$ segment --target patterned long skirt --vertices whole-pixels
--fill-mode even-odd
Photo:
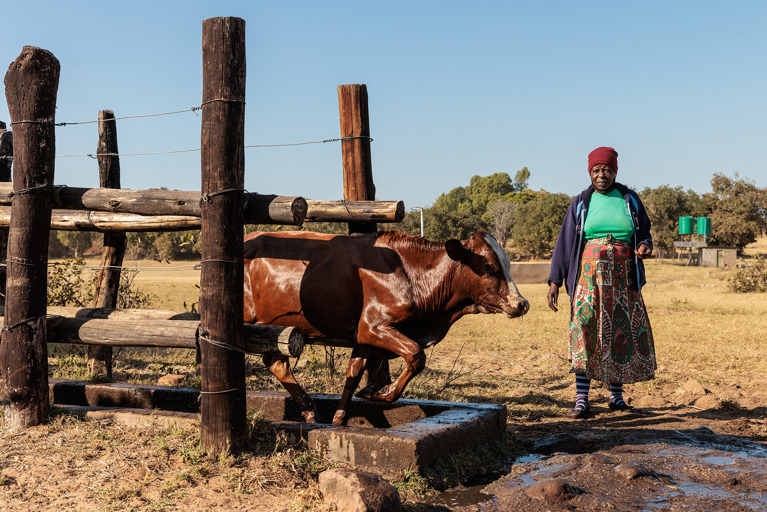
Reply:
[[[618,241],[609,237],[587,241],[581,256],[579,279],[574,292],[571,314],[569,352],[573,372],[608,383],[632,383],[653,379],[656,368],[656,363],[653,337],[645,305],[638,287],[633,250],[627,242]]]

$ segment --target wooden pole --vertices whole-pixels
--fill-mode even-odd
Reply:
[[[140,190],[55,186],[53,196],[53,207],[74,210],[87,210],[118,213],[146,215],[201,216],[201,193],[197,191],[173,191],[156,189]],[[305,198],[252,193],[246,193],[245,198],[245,222],[255,224],[273,224],[300,225],[306,216],[307,204]],[[11,186],[0,184],[0,205],[11,205]],[[362,204],[357,208],[372,209],[372,205]],[[390,204],[374,209],[390,208]]]
[[[4,399],[5,405],[5,421],[13,428],[34,426],[46,421],[49,415],[46,313],[48,244],[51,209],[50,197],[54,176],[55,150],[55,113],[60,67],[59,61],[49,51],[26,45],[19,56],[10,66],[5,76],[6,96],[14,130],[14,168],[12,218],[9,231],[6,312],[0,347],[0,371],[5,379]]]
[[[368,101],[366,84],[347,84],[338,86],[338,93],[342,146],[344,197],[345,201],[375,201],[375,187],[373,183]],[[391,382],[388,360],[372,355],[368,360],[363,380],[363,386],[381,387]],[[373,233],[377,231],[377,225],[373,222],[354,221],[348,224],[350,234],[359,233]]]
[[[94,308],[116,308],[117,304],[121,274],[120,268],[123,263],[127,240],[126,232],[108,232],[103,234],[103,245],[101,261],[96,283],[94,302]],[[99,122],[97,152],[100,187],[110,189],[120,189],[120,161],[118,155],[117,131],[114,113],[110,110],[103,110],[98,113]],[[88,371],[91,377],[112,379],[112,348],[105,346],[88,346]]]
[[[344,201],[375,201],[375,186],[373,182],[370,143],[370,133],[367,90],[365,84],[347,84],[338,86],[338,93],[342,147],[344,194]],[[353,221],[349,224],[349,233],[372,233],[377,231],[376,223]]]
[[[55,316],[47,317],[48,335],[48,343],[67,343],[84,344],[93,347],[109,348],[116,346],[180,348],[196,349],[198,345],[199,320],[167,320],[150,318],[132,319],[130,315],[118,315],[119,319],[90,318]],[[290,357],[299,357],[307,340],[299,328],[292,327],[245,324],[244,329],[244,350],[249,353],[258,354],[277,352]]]
[[[64,210],[52,210],[50,225],[50,229],[56,230],[109,232],[113,231],[124,232],[186,231],[187,230],[200,229],[202,218],[191,216],[157,215],[141,215],[122,213]],[[0,206],[0,226],[8,226],[11,222],[11,209],[6,206]]]
[[[203,195],[201,228],[202,260],[200,303],[201,321],[201,446],[208,452],[226,451],[239,454],[247,445],[246,412],[246,392],[244,367],[243,302],[244,266],[243,257],[244,131],[245,87],[245,21],[239,18],[219,17],[204,20],[202,41],[203,59],[203,87],[201,144],[202,190]]]
[[[182,215],[147,215],[102,211],[63,209],[53,209],[51,220],[51,229],[64,230],[109,231],[173,231],[199,229],[201,224],[200,216]],[[301,215],[295,218],[304,219],[308,222],[345,222],[355,219],[368,221],[400,222],[404,216],[404,204],[400,201],[352,201],[348,202],[342,201],[307,200],[296,198],[304,204]],[[0,206],[0,226],[9,226],[11,215],[10,206]],[[253,218],[252,224],[282,224],[279,222],[271,222],[269,218]],[[295,221],[287,224],[301,225],[301,222]],[[5,187],[0,183],[0,190]]]
[[[0,182],[11,182],[12,178],[12,161],[13,151],[12,132],[6,130],[6,124],[0,121]],[[0,306],[4,306],[6,289],[6,266],[5,268],[7,253],[8,231],[8,226],[0,226]]]

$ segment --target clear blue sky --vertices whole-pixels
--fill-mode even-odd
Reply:
[[[587,185],[586,156],[595,146],[610,145],[619,150],[619,181],[638,188],[668,184],[705,192],[714,173],[743,176],[767,187],[767,1],[645,1],[641,2],[565,1],[299,1],[143,1],[122,2],[45,0],[31,3],[4,2],[0,27],[0,61],[4,73],[26,44],[50,50],[62,63],[56,122],[94,121],[100,109],[112,109],[118,117],[188,109],[201,104],[201,21],[214,16],[237,16],[246,20],[247,68],[246,145],[279,144],[321,140],[339,136],[337,85],[364,82],[369,92],[373,171],[379,200],[403,199],[407,207],[431,205],[440,194],[469,183],[471,176],[516,171],[525,166],[531,171],[530,188],[574,194]],[[341,143],[246,149],[246,187],[249,191],[323,199],[342,199]],[[121,154],[200,148],[200,117],[190,113],[117,122]],[[123,187],[200,190],[199,152],[152,156],[123,156],[121,162]],[[86,157],[58,157],[55,183],[87,187],[99,184],[96,161]],[[98,128],[90,124],[57,128],[57,155],[94,154]],[[5,100],[0,103],[0,120],[10,122]]]

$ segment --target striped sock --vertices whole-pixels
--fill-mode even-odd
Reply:
[[[616,405],[620,405],[625,404],[623,397],[623,383],[611,383],[610,386],[611,396],[610,401]]]
[[[576,395],[575,410],[588,410],[589,408],[588,397],[590,389],[590,379],[584,375],[576,374]]]

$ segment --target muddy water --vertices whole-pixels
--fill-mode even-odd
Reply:
[[[704,427],[692,430],[672,430],[641,438],[634,436],[619,438],[609,432],[590,434],[588,439],[565,441],[557,436],[542,440],[538,445],[545,454],[532,454],[513,463],[508,474],[487,485],[478,485],[449,490],[431,500],[431,504],[458,511],[545,510],[636,510],[646,512],[668,510],[767,511],[767,448],[762,444],[740,437],[719,435]],[[567,483],[573,494],[562,500],[531,496],[531,486],[540,481],[555,479]],[[567,453],[567,446],[572,446],[575,453]],[[583,446],[595,447],[584,451]]]

